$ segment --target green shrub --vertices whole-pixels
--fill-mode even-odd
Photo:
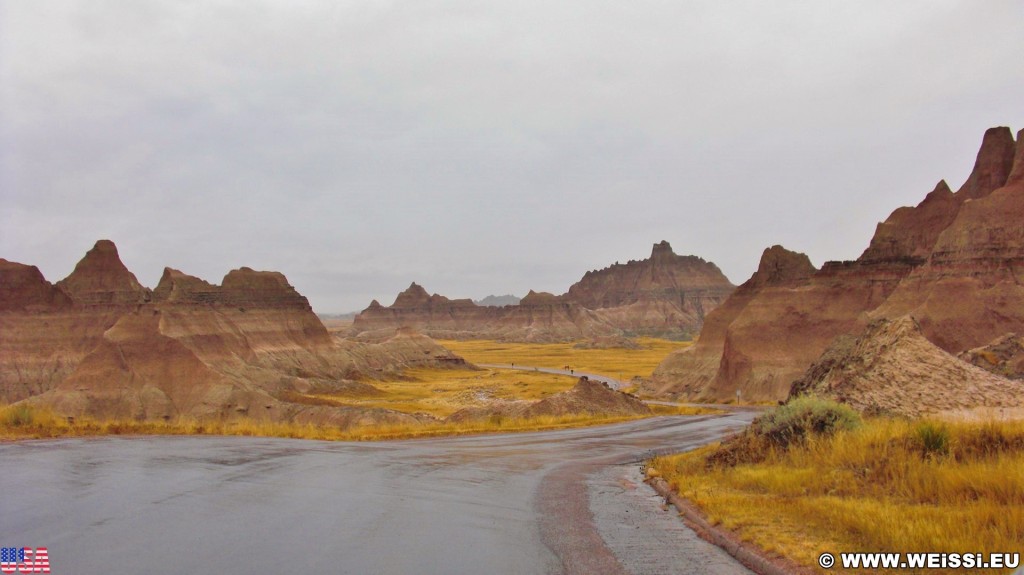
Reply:
[[[948,455],[950,448],[950,433],[948,428],[943,424],[931,421],[922,421],[914,428],[912,441],[915,448],[925,457],[943,456]]]
[[[800,442],[812,435],[831,435],[837,431],[854,429],[861,424],[860,416],[851,407],[832,401],[809,396],[801,396],[755,419],[751,426],[754,432],[763,437],[772,445],[784,448],[791,444]]]
[[[862,423],[859,414],[848,406],[832,401],[809,396],[801,396],[756,418],[744,432],[724,442],[718,450],[708,456],[707,461],[708,466],[733,466],[743,463],[757,463],[763,461],[771,449],[786,449],[791,445],[803,443],[811,435],[827,436],[841,430],[853,430]]]

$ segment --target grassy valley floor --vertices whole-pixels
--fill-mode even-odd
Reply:
[[[552,429],[618,422],[637,418],[583,415],[579,416],[545,417],[520,420],[498,417],[485,421],[455,423],[442,421],[420,425],[372,425],[343,430],[329,427],[245,420],[219,422],[199,421],[183,418],[176,421],[158,422],[126,420],[102,421],[78,418],[73,423],[44,410],[15,406],[0,408],[0,439],[118,434],[209,434],[248,435],[347,440],[390,439],[478,433]],[[456,370],[449,369],[419,368],[405,371],[398,380],[369,382],[380,392],[365,395],[284,393],[279,399],[299,404],[388,409],[408,413],[425,413],[440,420],[465,407],[480,406],[495,400],[514,401],[535,401],[573,388],[576,377],[508,369]],[[689,343],[644,338],[638,341],[642,349],[575,349],[572,343],[546,344],[523,344],[486,341],[446,341],[440,343],[474,363],[516,363],[520,365],[560,368],[568,364],[575,369],[617,377],[649,376],[657,364],[670,352]],[[651,406],[657,415],[690,415],[710,412],[703,409]]]
[[[576,370],[606,375],[626,382],[635,377],[650,377],[656,367],[670,352],[693,345],[692,343],[650,338],[639,338],[634,340],[641,349],[576,349],[574,343],[532,344],[509,343],[485,340],[471,340],[463,341],[445,340],[437,342],[473,363],[492,364],[512,364],[559,369],[567,365]]]

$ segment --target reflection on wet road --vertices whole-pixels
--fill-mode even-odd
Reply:
[[[720,417],[658,418],[587,429],[395,442],[341,443],[238,437],[175,437],[109,438],[0,444],[0,546],[48,547],[54,574],[163,573],[237,573],[314,572],[364,574],[587,573],[663,573],[666,565],[714,565],[717,573],[743,573],[743,569],[713,553],[717,550],[679,541],[693,535],[679,528],[664,534],[666,517],[648,487],[639,483],[636,463],[656,452],[684,450],[712,440],[747,423],[753,415],[741,412]],[[655,556],[678,557],[682,548],[699,563],[659,562]]]

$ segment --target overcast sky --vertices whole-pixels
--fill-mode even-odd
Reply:
[[[454,298],[541,290],[562,293],[587,270],[649,256],[652,243],[667,239],[677,252],[713,260],[737,285],[752,275],[763,248],[777,243],[808,254],[814,263],[858,257],[878,223],[898,206],[916,204],[943,178],[955,189],[968,175],[985,128],[1024,125],[1024,1],[783,2],[743,1],[312,1],[0,0],[0,257],[38,266],[50,282],[64,278],[97,238],[114,240],[127,267],[152,288],[167,265],[218,284],[228,270],[243,266],[282,271],[319,313],[363,309],[374,297],[387,304],[412,281]]]

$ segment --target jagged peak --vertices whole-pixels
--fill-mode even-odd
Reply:
[[[1013,167],[1005,185],[1010,185],[1017,184],[1024,181],[1024,128],[1017,133],[1016,148],[1016,154],[1013,163]]]
[[[990,193],[1006,184],[1012,170],[1016,153],[1016,144],[1011,130],[1007,127],[992,127],[985,132],[972,172],[962,187],[956,192],[956,196],[962,201],[984,197]]]
[[[519,305],[526,306],[549,305],[560,303],[560,297],[548,292],[537,292],[531,289],[527,295],[522,298]]]
[[[936,185],[932,192],[931,192],[926,196],[926,200],[931,197],[935,195],[950,195],[954,193],[952,191],[945,180],[946,179],[941,179]]]
[[[430,302],[431,297],[427,290],[413,281],[407,289],[399,293],[391,307],[396,308],[404,308],[415,307],[426,304]]]
[[[153,298],[154,302],[175,301],[191,301],[196,293],[213,293],[219,288],[199,278],[169,267],[165,267],[159,283],[153,291]]]
[[[65,293],[46,280],[38,267],[9,261],[0,257],[0,310],[11,310],[35,308],[46,308],[61,307],[71,304]]]
[[[77,263],[74,271],[66,279],[70,279],[77,274],[79,275],[95,271],[106,272],[114,271],[119,272],[130,272],[121,260],[116,245],[111,241],[106,239],[102,239],[97,241],[91,249],[87,251],[81,260]]]
[[[789,250],[780,245],[773,245],[763,251],[759,264],[758,269],[749,282],[759,286],[774,285],[807,279],[817,271],[809,259],[807,255]]]
[[[128,270],[121,260],[115,244],[108,239],[101,239],[82,257],[71,274],[56,284],[66,291],[75,302],[89,304],[124,304],[140,302],[148,299],[149,291],[140,284],[134,274]]]
[[[675,257],[676,255],[668,241],[662,240],[662,241],[653,245],[651,255],[651,259],[653,260],[662,258]]]

